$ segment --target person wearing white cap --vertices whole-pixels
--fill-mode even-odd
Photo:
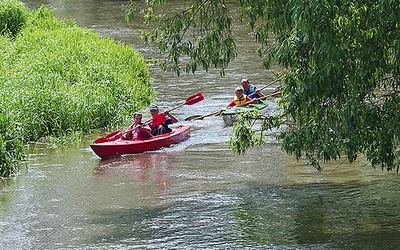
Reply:
[[[159,135],[171,132],[172,130],[167,126],[170,124],[172,124],[178,122],[178,120],[167,111],[163,112],[166,116],[166,120],[163,124],[159,125],[158,126],[151,123],[150,122],[150,127],[152,131],[152,135]],[[152,117],[153,117],[159,114],[159,108],[154,104],[153,103],[150,107],[150,113]]]

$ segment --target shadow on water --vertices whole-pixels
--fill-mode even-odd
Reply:
[[[397,233],[400,217],[393,214],[400,208],[398,203],[392,201],[399,199],[399,191],[394,188],[386,189],[383,195],[378,187],[386,185],[379,180],[364,184],[356,183],[338,184],[322,183],[303,185],[284,186],[253,183],[244,188],[232,190],[197,191],[178,196],[172,194],[161,204],[150,206],[133,206],[129,208],[94,209],[85,223],[96,229],[96,233],[83,238],[80,244],[98,246],[137,248],[202,248],[225,249],[229,248],[296,249],[395,249],[400,243]]]
[[[390,213],[400,208],[398,203],[392,203],[399,198],[399,191],[394,188],[384,190],[384,195],[377,187],[385,184],[380,181],[365,184],[355,183],[342,184],[322,183],[288,187],[276,186],[262,186],[256,185],[248,190],[240,190],[236,195],[242,200],[236,206],[233,213],[238,224],[243,237],[246,241],[257,245],[264,246],[272,244],[276,246],[291,246],[296,247],[303,246],[308,249],[393,249],[400,241],[396,235],[400,217]]]

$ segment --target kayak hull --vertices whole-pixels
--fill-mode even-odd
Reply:
[[[132,140],[118,139],[113,141],[109,141],[100,143],[93,143],[89,145],[92,149],[100,158],[105,159],[121,155],[130,154],[136,154],[145,152],[149,151],[153,151],[161,148],[168,147],[186,140],[190,137],[190,130],[189,126],[183,126],[175,129],[170,133],[154,136],[148,139],[144,140]]]
[[[221,115],[222,118],[227,126],[232,126],[235,121],[236,121],[237,117],[238,114],[249,111],[261,110],[267,107],[268,105],[268,101],[264,100],[256,104],[251,104],[247,106],[243,107],[235,107],[231,109],[228,109],[222,112]]]

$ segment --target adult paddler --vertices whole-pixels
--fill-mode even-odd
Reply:
[[[170,124],[177,123],[178,121],[176,118],[167,111],[165,112],[164,112],[166,120],[163,124],[159,125],[155,125],[152,123],[150,123],[150,127],[151,129],[152,135],[159,135],[167,133],[170,133],[172,130],[167,126]],[[159,107],[154,104],[153,103],[150,107],[150,113],[152,117],[153,117],[159,114]]]
[[[244,95],[247,95],[249,98],[254,99],[266,96],[258,90],[254,85],[250,83],[248,79],[243,79],[242,78],[241,83],[243,90]]]

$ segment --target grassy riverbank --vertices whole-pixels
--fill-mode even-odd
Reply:
[[[16,31],[1,32],[0,42],[0,176],[8,176],[16,172],[24,153],[24,145],[30,141],[45,141],[49,138],[64,138],[88,132],[94,129],[105,129],[123,124],[129,119],[134,111],[144,109],[154,99],[155,94],[151,88],[151,78],[144,58],[129,46],[101,37],[90,30],[77,27],[74,22],[56,19],[50,9],[42,7],[34,11],[27,10],[24,5],[16,1],[7,2],[1,1],[0,5],[10,5],[9,9],[0,6],[0,23],[3,24],[16,15],[23,16]],[[12,13],[5,15],[4,11]]]

